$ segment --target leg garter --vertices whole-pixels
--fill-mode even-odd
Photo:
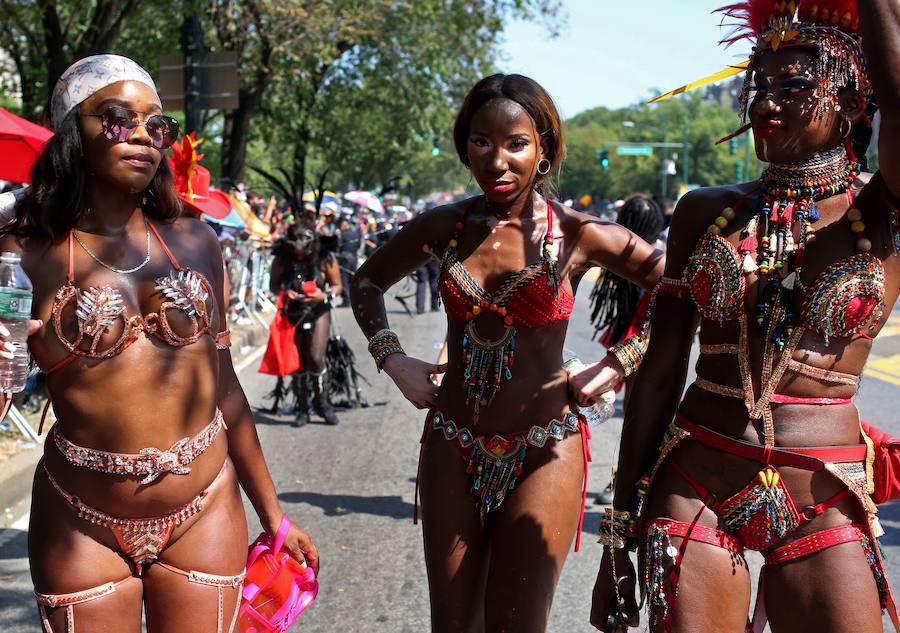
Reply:
[[[46,594],[33,592],[38,606],[42,623],[47,633],[54,633],[47,612],[48,607],[52,609],[66,607],[65,618],[66,628],[64,633],[75,633],[75,619],[74,606],[80,604],[102,598],[116,592],[117,586],[130,579],[130,577],[117,582],[109,582],[86,590],[64,594]]]
[[[246,574],[246,569],[237,575],[229,576],[217,575],[194,571],[186,571],[168,564],[157,561],[157,565],[172,572],[186,577],[188,582],[215,587],[217,591],[217,626],[216,633],[233,633],[240,609],[240,601],[241,591]],[[231,622],[226,631],[224,627],[224,591],[227,588],[237,589],[237,598]]]
[[[697,525],[697,520],[705,507],[705,504],[691,524],[664,518],[653,519],[648,524],[645,543],[644,592],[651,613],[656,612],[651,617],[660,618],[664,623],[666,631],[670,631],[675,603],[677,598],[681,564],[690,541],[700,542],[727,550],[735,556],[743,556],[744,547],[738,539],[724,531]],[[675,548],[670,537],[680,537],[684,539],[680,548]],[[670,559],[673,566],[670,574],[665,573]]]

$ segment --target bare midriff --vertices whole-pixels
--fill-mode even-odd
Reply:
[[[783,448],[806,446],[822,446],[855,444],[859,443],[859,416],[855,405],[824,406],[772,403],[775,435],[775,445]],[[694,422],[723,434],[755,443],[762,443],[761,435],[748,416],[746,406],[742,400],[709,392],[694,385],[689,385],[680,407],[681,412]],[[828,347],[819,335],[807,331],[791,357],[804,365],[849,375],[860,375],[872,341],[859,337],[852,339],[832,339]],[[783,395],[807,398],[852,398],[856,392],[855,385],[831,384],[790,369],[782,377],[775,392]],[[727,354],[718,355],[702,354],[697,363],[697,376],[718,384],[741,389],[741,378],[736,356]],[[737,323],[718,324],[704,319],[701,326],[700,343],[706,345],[733,344],[737,341]],[[754,389],[758,398],[764,341],[752,330],[750,336],[750,374],[754,379]]]
[[[506,434],[527,431],[534,425],[542,425],[555,418],[560,419],[569,408],[569,395],[567,374],[562,367],[562,352],[569,321],[559,321],[537,328],[516,328],[516,359],[512,379],[505,384],[490,404],[482,406],[477,424],[472,423],[472,403],[466,404],[466,391],[463,381],[464,364],[461,359],[462,339],[465,324],[449,321],[448,337],[449,367],[439,391],[438,408],[447,417],[479,434]],[[487,338],[498,336],[502,328],[491,323],[493,315],[486,315],[478,321],[479,333]]]
[[[79,360],[48,377],[48,385],[56,416],[66,439],[79,446],[117,453],[137,454],[141,449],[152,447],[165,450],[184,437],[191,437],[208,425],[215,415],[218,365],[214,340],[208,336],[188,347],[174,348],[142,336],[120,355],[100,362]],[[68,490],[88,504],[118,517],[142,517],[162,514],[190,501],[216,477],[227,455],[227,440],[221,432],[214,442],[190,464],[190,472],[182,475],[166,473],[150,484],[142,485],[139,478],[99,472],[70,464],[52,441],[46,441],[44,452],[47,468]]]

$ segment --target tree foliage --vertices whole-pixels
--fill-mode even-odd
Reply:
[[[677,174],[669,179],[666,195],[672,198],[684,183],[684,156],[682,148],[655,149],[652,157],[617,155],[618,142],[650,143],[660,142],[688,144],[688,177],[691,185],[709,186],[756,178],[759,168],[752,146],[746,149],[747,136],[734,143],[715,144],[717,140],[730,134],[738,125],[738,119],[731,106],[711,94],[693,93],[652,106],[637,106],[615,110],[597,108],[581,113],[566,122],[568,157],[563,169],[559,187],[561,197],[578,197],[587,193],[599,200],[617,199],[635,192],[661,193],[661,161],[674,158]],[[603,170],[598,163],[596,153],[600,148],[609,151],[609,170]],[[749,173],[743,173],[747,150],[750,152]]]

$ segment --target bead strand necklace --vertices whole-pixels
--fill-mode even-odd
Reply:
[[[856,236],[856,247],[859,252],[870,252],[872,244],[865,234],[865,227],[860,210],[854,207],[851,186],[858,176],[858,165],[850,161],[845,149],[841,147],[832,151],[817,153],[802,163],[786,165],[770,165],[761,176],[763,190],[760,209],[741,232],[738,251],[742,258],[742,268],[745,276],[757,271],[768,281],[756,306],[756,322],[760,333],[770,336],[773,344],[782,349],[796,327],[794,288],[800,283],[800,274],[806,260],[806,248],[816,237],[810,226],[821,218],[816,202],[844,193],[848,196],[849,209],[846,215],[851,230]],[[731,207],[723,210],[706,232],[719,236],[737,215]]]

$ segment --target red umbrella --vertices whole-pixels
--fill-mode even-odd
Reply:
[[[30,171],[35,161],[42,151],[46,143],[53,134],[50,130],[26,120],[0,108],[0,180],[22,183],[30,182]]]

